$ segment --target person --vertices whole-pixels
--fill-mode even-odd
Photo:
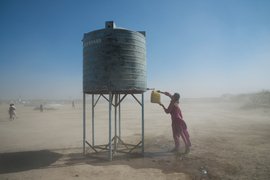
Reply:
[[[40,112],[43,112],[43,104],[40,104]]]
[[[72,106],[75,110],[75,103],[73,99],[72,104]]]
[[[170,104],[169,105],[167,109],[161,102],[160,104],[163,108],[166,113],[171,115],[172,125],[172,131],[175,144],[175,146],[173,150],[171,151],[177,151],[177,153],[180,149],[180,136],[181,136],[185,144],[185,153],[188,153],[190,150],[191,144],[188,131],[187,130],[187,126],[184,120],[183,119],[182,113],[179,106],[180,94],[178,93],[174,93],[174,95],[169,94],[171,93],[159,91],[158,92],[167,96],[171,98]]]
[[[10,120],[14,120],[16,116],[16,110],[15,112],[16,108],[14,104],[10,104],[9,110]]]

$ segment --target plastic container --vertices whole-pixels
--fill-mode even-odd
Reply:
[[[151,103],[161,103],[161,100],[160,93],[159,93],[156,91],[152,91],[151,94]]]

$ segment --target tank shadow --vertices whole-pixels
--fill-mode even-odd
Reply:
[[[0,153],[0,174],[17,172],[47,167],[56,162],[60,157],[61,159],[62,155],[58,153],[52,152],[48,150],[41,150],[39,151],[34,151],[20,152],[4,153]]]

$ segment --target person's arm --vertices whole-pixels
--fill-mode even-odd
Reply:
[[[160,103],[160,106],[162,106],[166,114],[167,112],[167,114],[170,113],[172,111],[173,105],[171,102],[168,107],[169,108],[165,108],[165,106],[164,105]]]
[[[172,95],[168,92],[163,92],[159,90],[157,92],[165,95],[171,98],[172,98]]]

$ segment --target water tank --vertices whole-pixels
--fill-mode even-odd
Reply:
[[[106,94],[110,92],[115,93],[132,93],[134,94],[146,92],[146,49],[145,32],[138,32],[116,27],[113,21],[107,21],[104,29],[97,30],[84,34],[83,40],[83,89],[84,93],[95,94],[99,94],[101,93]]]

